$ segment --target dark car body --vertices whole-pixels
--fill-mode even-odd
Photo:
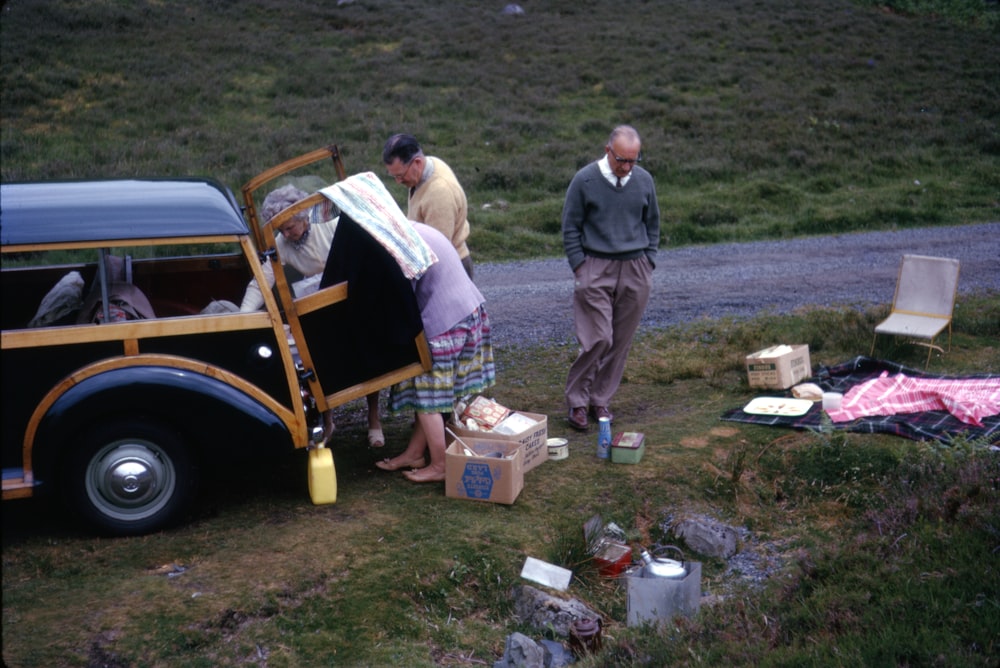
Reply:
[[[307,321],[318,340],[326,330],[344,328],[343,313],[349,287],[344,282],[297,301],[290,290],[273,248],[261,249],[257,240],[274,233],[247,218],[230,190],[212,179],[124,179],[114,180],[0,185],[0,233],[3,256],[2,278],[3,498],[7,500],[58,491],[74,510],[105,531],[118,534],[146,533],[176,521],[190,504],[205,460],[323,447],[327,438],[322,414],[333,406],[418,372],[426,365],[421,336],[413,340],[412,361],[344,385],[331,365],[327,374],[315,364],[302,326]],[[251,278],[263,285],[262,261],[275,262],[276,288],[265,292],[265,309],[241,314],[236,307]]]

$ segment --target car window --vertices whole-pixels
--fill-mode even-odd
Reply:
[[[57,249],[3,254],[3,329],[62,326],[144,318],[165,318],[236,312],[252,273],[239,244],[234,241],[206,243],[163,243],[113,247]],[[97,269],[102,266],[106,268],[109,289],[108,309],[104,308],[102,286]]]
[[[28,327],[53,326],[73,324],[82,304],[83,291],[88,282],[95,276],[99,253],[97,248],[84,248],[5,253],[2,256],[2,330],[22,329]]]

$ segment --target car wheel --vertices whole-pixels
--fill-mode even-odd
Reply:
[[[100,426],[88,433],[70,458],[67,485],[71,507],[87,520],[103,530],[116,535],[136,535],[158,530],[174,522],[188,506],[192,498],[195,480],[195,469],[183,441],[171,431],[157,424],[134,420],[126,420]]]

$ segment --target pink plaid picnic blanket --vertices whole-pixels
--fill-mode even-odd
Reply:
[[[888,371],[884,371],[877,377],[854,386],[844,395],[840,410],[827,411],[833,422],[846,422],[862,417],[877,415],[881,416],[937,410],[946,410],[964,423],[982,427],[982,418],[1000,414],[1000,378],[940,379],[911,377],[901,373],[890,376]]]

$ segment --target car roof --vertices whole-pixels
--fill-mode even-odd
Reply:
[[[0,184],[0,237],[3,245],[74,242],[225,235],[246,235],[249,231],[238,204],[230,190],[213,179],[134,179]]]

